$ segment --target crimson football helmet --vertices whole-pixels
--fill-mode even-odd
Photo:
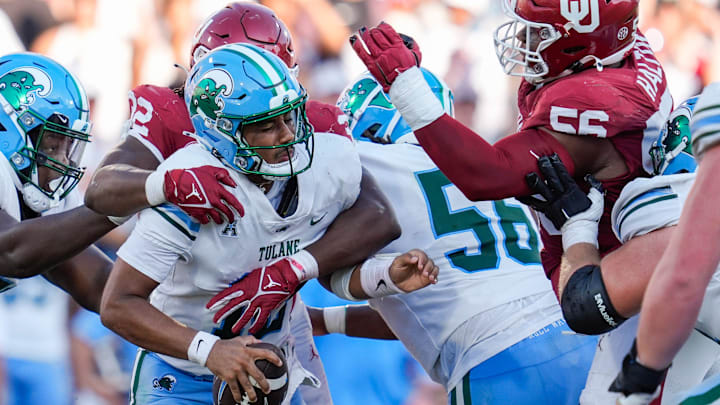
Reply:
[[[603,66],[619,62],[631,52],[636,36],[638,15],[637,10],[639,0],[501,0],[504,13],[512,20],[499,26],[494,35],[496,52],[506,74],[523,77],[533,83],[539,83],[558,78],[594,65],[600,70]]]
[[[209,17],[200,27],[195,34],[192,45],[190,66],[211,50],[222,45],[233,43],[249,43],[260,47],[273,53],[282,59],[293,72],[297,68],[291,34],[285,25],[270,8],[252,2],[236,2],[229,4]]]

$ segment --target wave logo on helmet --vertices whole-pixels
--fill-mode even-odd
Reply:
[[[599,9],[598,0],[561,0],[560,3],[562,16],[568,20],[570,26],[566,25],[567,31],[571,28],[575,29],[578,33],[589,33],[594,31],[599,25]],[[585,25],[581,24],[581,21],[586,18],[590,14],[591,21],[589,25]]]
[[[39,69],[31,67],[23,67],[11,71],[0,77],[0,93],[11,106],[16,110],[33,104],[38,96],[43,97],[49,94],[52,89],[52,82],[50,78],[46,73]]]
[[[379,85],[372,79],[367,78],[359,81],[348,91],[342,97],[338,105],[348,116],[352,117],[364,106],[376,106],[390,110],[394,108],[392,104],[379,92]],[[367,100],[369,97],[373,97],[368,103]]]
[[[232,92],[234,87],[232,78],[227,71],[220,69],[214,69],[207,72],[198,82],[192,93],[190,104],[190,115],[191,117],[197,114],[201,115],[205,120],[209,119],[213,121],[217,120],[217,116],[224,108],[225,104],[221,96],[229,96]]]

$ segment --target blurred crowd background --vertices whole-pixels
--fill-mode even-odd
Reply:
[[[291,30],[300,67],[300,79],[313,99],[334,103],[346,84],[364,69],[348,45],[347,37],[363,25],[374,25],[383,20],[416,39],[423,53],[423,65],[443,78],[454,92],[457,118],[492,142],[512,132],[516,122],[515,93],[518,81],[503,74],[494,52],[492,32],[504,20],[498,0],[269,0],[260,2],[273,9]],[[173,86],[182,85],[189,59],[189,47],[195,30],[208,15],[225,5],[229,0],[0,0],[0,54],[26,50],[43,53],[57,60],[78,76],[91,98],[94,141],[85,153],[86,182],[106,151],[118,142],[128,115],[127,92],[140,83]],[[102,327],[97,316],[79,309],[66,295],[40,278],[23,280],[18,287],[0,296],[0,404],[49,404],[112,405],[126,403],[135,348]],[[432,383],[399,342],[372,341],[327,335],[316,339],[327,372],[336,405],[400,404],[417,405],[446,404],[444,389]],[[706,84],[720,79],[720,0],[640,0],[640,29],[644,32],[663,65],[676,103],[698,92]],[[317,306],[344,304],[313,282],[301,291],[307,304]],[[111,255],[123,240],[128,227],[115,231],[103,240],[104,249]],[[9,398],[5,389],[10,383],[22,389],[23,397]]]

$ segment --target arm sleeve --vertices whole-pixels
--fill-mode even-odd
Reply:
[[[480,136],[451,117],[446,114],[415,132],[418,141],[441,171],[472,201],[495,200],[511,197],[523,196],[532,194],[525,181],[525,175],[530,172],[537,172],[537,157],[557,153],[565,164],[570,174],[574,173],[574,162],[565,148],[550,134],[538,129],[529,129],[509,136],[492,145]]]
[[[137,270],[160,284],[170,273],[178,260],[188,261],[191,257],[191,249],[200,225],[190,221],[183,212],[171,205],[164,205],[142,211],[136,225],[131,234],[118,251],[118,256]]]

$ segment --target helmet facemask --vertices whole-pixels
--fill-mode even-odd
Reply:
[[[511,20],[499,26],[494,33],[494,38],[496,53],[505,73],[512,76],[520,76],[533,83],[541,82],[549,72],[548,64],[542,59],[541,52],[563,36],[551,24],[528,21],[516,14],[515,9],[518,0],[502,0],[503,11]]]
[[[41,212],[58,205],[60,200],[64,198],[77,186],[85,171],[80,165],[86,144],[91,140],[88,132],[67,128],[68,118],[60,114],[54,114],[47,121],[29,109],[20,114],[18,122],[20,127],[24,130],[26,138],[25,145],[11,157],[11,162],[17,169],[18,176],[23,184],[23,192],[25,203],[36,212]]]
[[[313,132],[306,115],[305,108],[306,94],[279,107],[260,114],[244,117],[240,117],[219,113],[216,122],[216,130],[231,138],[238,146],[233,165],[245,174],[260,175],[269,180],[277,180],[294,176],[307,170],[311,165],[314,151]],[[244,135],[248,125],[254,124],[288,114],[292,123],[285,123],[292,129],[294,136],[292,141],[280,145],[260,146],[251,146]],[[287,156],[287,160],[277,163],[269,163],[261,155],[261,151],[275,151],[282,149]]]

